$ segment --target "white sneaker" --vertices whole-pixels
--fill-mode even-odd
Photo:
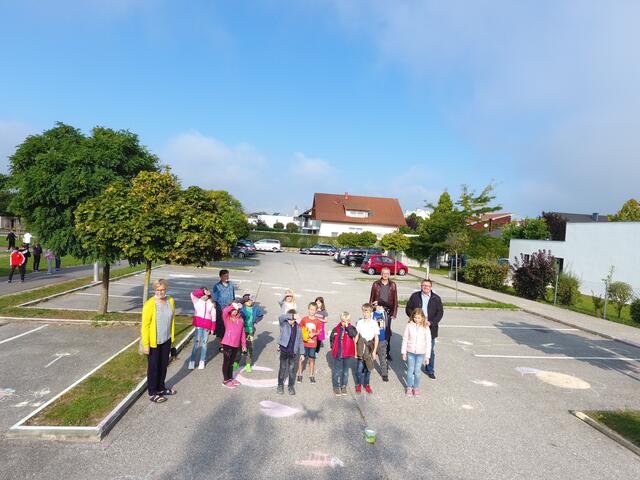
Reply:
[[[204,361],[200,361],[199,364],[198,369],[204,369],[205,367],[205,363]]]
[[[188,369],[191,370],[193,370],[195,367],[195,363],[194,361],[190,361],[188,365]]]

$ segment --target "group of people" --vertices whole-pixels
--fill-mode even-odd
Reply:
[[[356,391],[372,394],[371,375],[377,362],[383,382],[389,381],[388,370],[391,357],[392,322],[396,320],[398,309],[397,284],[391,280],[389,269],[383,267],[380,279],[373,283],[368,302],[362,305],[360,318],[353,324],[350,312],[342,312],[335,327],[328,329],[329,317],[323,296],[306,305],[306,316],[300,313],[293,290],[286,290],[279,303],[281,310],[278,318],[280,329],[277,346],[279,361],[276,393],[284,394],[286,382],[289,395],[295,395],[295,385],[303,382],[303,374],[307,369],[310,383],[315,384],[315,361],[328,336],[331,359],[333,393],[337,396],[346,395],[349,373],[355,366]],[[205,367],[208,337],[213,333],[218,338],[223,355],[222,374],[224,387],[232,389],[241,384],[232,376],[244,356],[245,372],[250,373],[253,360],[253,344],[257,324],[264,314],[249,293],[238,300],[227,270],[220,270],[220,280],[210,289],[204,287],[190,292],[194,308],[193,325],[195,329],[194,342],[188,367],[194,370],[199,353],[198,370]],[[421,289],[411,295],[405,308],[409,320],[404,329],[400,352],[406,364],[405,389],[406,396],[420,396],[421,366],[428,377],[435,379],[435,342],[438,335],[438,325],[443,316],[443,306],[440,297],[432,291],[432,281],[424,278],[421,282]],[[146,302],[143,309],[141,339],[143,350],[148,356],[148,393],[151,402],[162,403],[177,390],[164,384],[174,338],[175,303],[167,294],[167,281],[158,279],[154,284],[154,296]]]
[[[24,283],[27,270],[28,259],[33,255],[33,272],[39,272],[41,260],[43,253],[48,267],[47,274],[53,274],[54,270],[54,262],[55,264],[55,271],[60,271],[60,257],[56,255],[49,249],[43,249],[40,243],[36,242],[31,250],[31,244],[32,235],[28,232],[23,235],[23,243],[19,248],[16,244],[17,237],[12,230],[7,235],[8,250],[11,252],[9,257],[10,267],[9,276],[7,282],[12,283],[15,272],[18,271],[20,275],[20,281]]]

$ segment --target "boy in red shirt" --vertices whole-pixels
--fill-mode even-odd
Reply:
[[[310,370],[310,381],[312,384],[316,384],[315,375],[315,367],[316,349],[318,340],[317,337],[321,327],[321,321],[316,318],[317,306],[315,302],[311,302],[308,306],[308,315],[301,320],[300,325],[303,331],[304,347],[304,354],[300,356],[299,365],[297,373],[297,382],[302,383],[302,373],[304,369],[304,364],[305,358],[308,358],[308,362]]]
[[[11,252],[10,257],[10,271],[8,281],[8,283],[11,283],[15,270],[19,269],[21,280],[21,282],[24,282],[25,275],[26,269],[26,258],[24,254],[19,250],[17,246],[13,246],[12,254]]]

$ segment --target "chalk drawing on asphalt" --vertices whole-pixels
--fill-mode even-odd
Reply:
[[[344,462],[337,457],[325,453],[319,452],[312,452],[308,458],[304,460],[299,460],[295,462],[297,466],[298,465],[312,467],[321,468],[332,467],[330,468],[344,467]]]
[[[524,376],[530,374],[534,376],[545,383],[561,388],[570,389],[590,389],[591,385],[587,382],[577,377],[559,372],[548,371],[525,367],[516,367],[516,370]]]
[[[496,383],[486,380],[473,380],[472,383],[483,386],[488,387],[496,387],[497,385]]]
[[[267,416],[275,418],[280,418],[289,417],[301,412],[301,410],[297,408],[291,407],[280,403],[266,400],[260,402],[261,413]]]

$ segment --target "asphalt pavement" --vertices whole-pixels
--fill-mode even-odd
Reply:
[[[287,254],[260,255],[251,272],[230,272],[244,291],[253,293],[269,313],[257,327],[256,367],[252,373],[238,372],[243,385],[231,391],[221,385],[221,357],[211,342],[205,370],[186,370],[191,345],[169,369],[168,380],[179,392],[162,405],[151,404],[143,395],[100,445],[0,439],[3,461],[0,478],[61,477],[71,479],[149,479],[304,478],[563,479],[617,479],[640,478],[640,462],[635,455],[569,414],[570,409],[640,408],[640,350],[520,311],[445,310],[437,346],[436,381],[422,376],[422,397],[406,398],[403,394],[404,367],[399,355],[400,337],[407,320],[402,314],[395,320],[390,381],[384,384],[377,373],[372,374],[373,395],[355,393],[351,377],[348,397],[333,397],[326,346],[319,354],[316,385],[310,384],[306,375],[295,396],[277,395],[273,386],[278,364],[275,339],[277,335],[277,300],[286,287],[295,289],[300,310],[318,295],[324,295],[332,326],[341,311],[348,311],[357,319],[361,304],[369,299],[370,282],[360,281],[355,270],[337,265],[330,258]],[[172,275],[197,275],[192,269],[176,270],[158,269],[170,279],[170,290],[175,296],[202,279]],[[377,443],[369,446],[362,437],[365,427],[377,430]],[[408,292],[419,287],[418,280],[401,284]],[[445,290],[436,284],[434,292]]]

